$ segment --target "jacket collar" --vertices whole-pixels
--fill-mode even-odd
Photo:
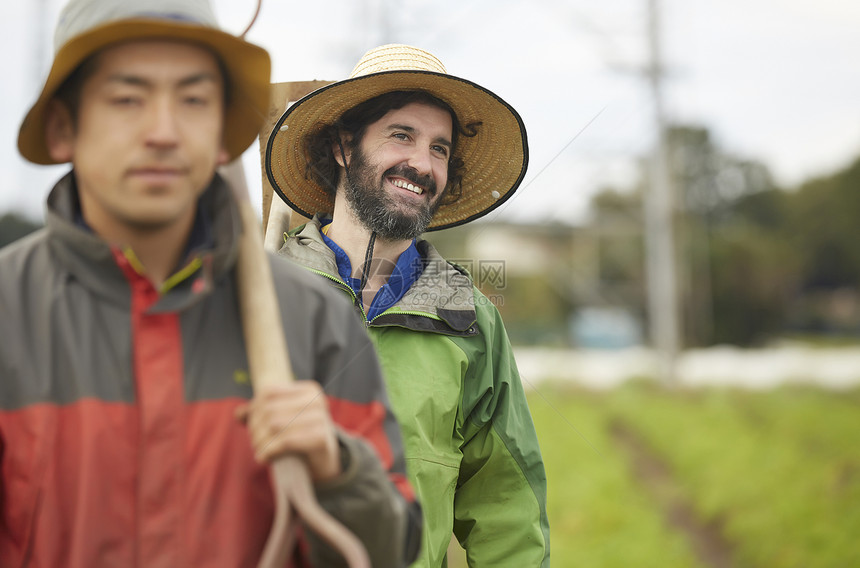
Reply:
[[[429,242],[419,239],[416,244],[425,264],[422,274],[400,301],[386,311],[383,316],[417,312],[436,316],[456,331],[465,331],[476,321],[475,296],[471,279],[466,271],[447,262]],[[347,286],[339,276],[334,252],[325,243],[321,234],[322,219],[317,214],[312,220],[288,233],[285,243],[279,253],[314,271],[321,272]]]
[[[50,247],[60,265],[87,288],[118,303],[128,304],[129,292],[125,277],[115,261],[111,246],[76,220],[79,206],[73,172],[68,172],[53,188],[47,200],[46,225],[50,234]],[[190,274],[162,297],[156,307],[159,311],[180,309],[211,288],[213,280],[222,276],[234,266],[238,251],[238,237],[240,230],[238,211],[229,189],[218,175],[201,196],[198,205],[201,214],[208,215],[211,235],[207,245],[194,248],[190,253],[200,260],[200,268]]]

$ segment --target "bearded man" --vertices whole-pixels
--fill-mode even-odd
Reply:
[[[414,566],[444,567],[452,530],[465,549],[470,566],[528,567],[549,566],[549,531],[546,510],[546,477],[535,431],[504,325],[496,308],[474,285],[467,271],[445,260],[420,234],[465,223],[483,216],[510,198],[523,179],[528,161],[525,128],[517,112],[491,92],[467,80],[451,76],[434,55],[411,46],[389,45],[370,50],[359,62],[349,79],[323,87],[290,106],[274,127],[266,147],[266,172],[277,193],[290,207],[313,220],[286,234],[280,253],[325,278],[351,299],[373,340],[384,369],[388,391],[404,435],[409,479],[416,489],[425,519],[421,556]]]

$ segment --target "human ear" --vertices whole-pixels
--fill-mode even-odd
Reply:
[[[332,143],[332,151],[336,162],[342,167],[346,168],[351,157],[351,144],[352,137],[347,134],[342,134],[339,139],[339,143]]]
[[[52,99],[48,104],[45,113],[45,142],[50,156],[56,163],[63,163],[72,161],[74,157],[75,129],[71,114],[67,106],[56,99]]]

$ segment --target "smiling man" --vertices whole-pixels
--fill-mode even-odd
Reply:
[[[389,393],[405,438],[408,475],[418,493],[426,523],[417,567],[444,567],[452,530],[466,550],[470,566],[523,568],[549,565],[549,531],[546,513],[546,479],[535,431],[507,336],[498,311],[474,285],[465,270],[444,260],[429,243],[419,238],[423,232],[459,225],[483,216],[512,196],[525,174],[528,157],[525,130],[519,115],[496,95],[471,82],[447,74],[443,65],[431,53],[409,46],[388,44],[365,53],[349,79],[324,87],[290,106],[274,127],[266,148],[265,167],[274,189],[292,208],[313,220],[287,234],[280,253],[324,277],[351,299],[374,341],[384,369]]]
[[[63,9],[57,29],[55,58],[43,91],[22,124],[18,141],[22,156],[37,164],[71,163],[71,170],[54,187],[48,199],[46,229],[0,251],[0,565],[70,567],[117,566],[257,566],[272,523],[274,504],[267,462],[288,452],[306,460],[320,504],[360,537],[374,566],[400,566],[416,557],[421,514],[405,476],[402,444],[370,342],[341,296],[284,260],[271,257],[280,311],[297,382],[252,393],[236,295],[235,274],[240,226],[235,198],[215,168],[236,157],[256,139],[268,106],[270,60],[265,50],[219,30],[207,0],[73,0]],[[291,565],[342,566],[339,555],[306,529]]]

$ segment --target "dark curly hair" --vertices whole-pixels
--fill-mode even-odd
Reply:
[[[457,143],[460,136],[474,137],[481,122],[461,125],[455,112],[446,102],[424,91],[393,91],[372,98],[359,104],[347,111],[333,124],[320,125],[304,137],[303,144],[306,163],[305,177],[315,182],[334,198],[340,179],[341,169],[332,152],[332,148],[339,143],[342,135],[347,134],[349,139],[348,146],[351,151],[357,148],[366,132],[367,127],[381,118],[390,111],[399,109],[416,102],[432,105],[448,112],[452,119],[452,150],[448,165],[448,182],[443,195],[443,204],[451,203],[457,200],[462,192],[461,183],[464,165],[463,160],[457,154]]]

